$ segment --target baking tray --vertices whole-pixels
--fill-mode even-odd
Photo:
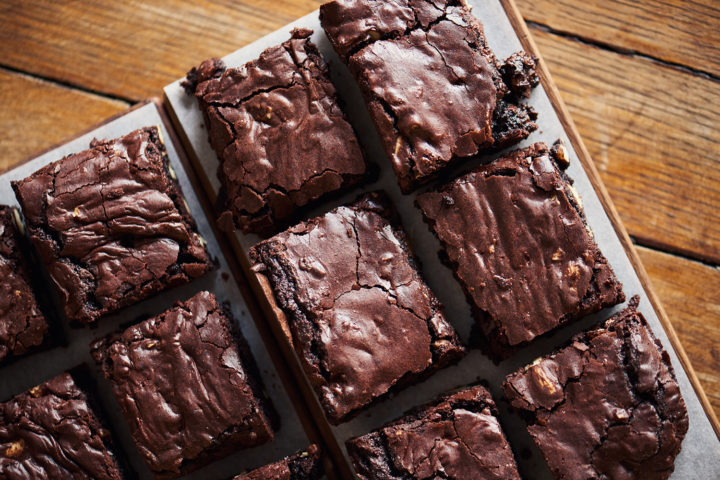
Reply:
[[[43,166],[68,154],[86,150],[92,138],[107,139],[117,138],[141,127],[156,125],[160,127],[170,162],[176,173],[190,211],[197,223],[199,233],[206,240],[210,254],[218,260],[218,269],[186,285],[172,289],[101,319],[95,325],[72,329],[64,323],[61,328],[66,340],[65,344],[39,353],[31,353],[0,369],[0,402],[5,400],[80,364],[88,364],[101,405],[129,463],[140,479],[153,479],[136,448],[109,385],[96,368],[89,351],[90,342],[136,319],[159,314],[179,300],[186,300],[203,289],[215,293],[219,300],[228,302],[257,362],[266,390],[280,416],[280,427],[271,443],[238,452],[183,477],[187,479],[225,479],[242,472],[277,460],[320,440],[303,406],[303,402],[288,375],[282,356],[275,348],[271,333],[258,328],[253,319],[260,317],[245,300],[241,290],[248,288],[242,282],[242,275],[232,255],[225,256],[228,248],[222,237],[216,237],[202,203],[205,198],[195,192],[192,173],[159,100],[144,102],[65,142],[31,158],[0,175],[0,203],[18,205],[9,181],[24,178]]]
[[[670,354],[688,410],[690,427],[675,465],[673,479],[720,478],[720,448],[718,423],[671,325],[656,298],[629,239],[548,73],[541,59],[539,70],[542,85],[534,90],[529,102],[539,113],[539,130],[513,149],[542,140],[551,145],[558,137],[566,143],[571,161],[568,173],[575,181],[575,187],[582,197],[589,226],[593,229],[596,241],[623,283],[627,298],[640,293],[640,309]],[[309,407],[344,476],[351,478],[344,443],[349,437],[365,433],[399,416],[409,408],[432,399],[442,392],[480,380],[486,380],[500,409],[500,420],[516,453],[521,472],[525,478],[553,478],[526,431],[524,422],[510,410],[500,388],[505,375],[562,345],[574,334],[595,325],[621,309],[622,305],[586,317],[536,341],[498,366],[475,349],[456,366],[442,370],[421,384],[410,387],[376,405],[349,422],[333,427],[326,420],[287,339],[279,328],[274,330],[279,344],[299,381]],[[438,258],[439,243],[427,228],[414,204],[415,194],[402,195],[353,78],[334,52],[322,30],[316,11],[224,57],[227,66],[239,66],[258,57],[263,50],[287,40],[292,28],[302,27],[314,30],[313,40],[330,64],[333,81],[369,159],[381,167],[378,180],[359,189],[354,189],[310,211],[308,218],[355,199],[363,191],[383,189],[391,196],[399,211],[412,248],[423,266],[424,277],[446,307],[447,317],[467,343],[472,322],[469,305],[451,272]],[[164,88],[165,102],[210,200],[214,203],[220,185],[216,175],[218,160],[208,141],[202,117],[194,98],[185,94],[178,80]],[[520,49],[539,54],[512,0],[469,0],[474,15],[483,23],[490,46],[501,60]],[[264,301],[269,289],[266,279],[250,271],[247,250],[261,239],[257,236],[238,233],[228,236],[267,316],[281,318],[283,314],[272,301]],[[456,168],[457,172],[467,170],[479,162],[469,161]]]

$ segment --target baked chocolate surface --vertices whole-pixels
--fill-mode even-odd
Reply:
[[[508,376],[503,387],[513,406],[522,412],[529,422],[528,430],[542,452],[556,478],[584,480],[590,478],[654,480],[668,478],[674,469],[674,462],[688,428],[688,415],[669,357],[641,314],[636,310],[638,297],[633,297],[628,308],[605,322],[603,326],[575,336],[567,346]]]
[[[167,155],[157,127],[145,127],[114,140],[93,141],[88,150],[68,156],[44,167],[25,179],[12,184],[23,211],[30,236],[59,293],[67,318],[76,323],[90,323],[105,315],[173,286],[186,283],[212,269],[213,265],[188,211],[179,187],[171,177]]]
[[[570,182],[557,167],[546,144],[538,143],[523,150],[518,150],[473,171],[437,189],[417,196],[417,203],[434,233],[441,241],[446,259],[464,290],[473,309],[479,337],[491,355],[500,359],[507,357],[518,347],[571,320],[624,301],[622,287],[586,227],[580,202],[571,189]]]
[[[267,276],[272,286],[275,300],[286,316],[295,350],[319,397],[329,421],[338,424],[348,419],[360,409],[385,396],[391,391],[415,382],[464,355],[464,349],[451,325],[447,322],[439,302],[420,276],[397,217],[384,194],[371,193],[349,206],[340,207],[323,216],[304,222],[253,247],[250,252],[254,270]]]
[[[8,480],[55,479],[122,479],[121,471],[112,449],[111,437],[90,405],[87,396],[78,386],[69,373],[64,373],[29,390],[0,405],[0,478]]]
[[[442,396],[433,403],[414,409],[401,418],[365,435],[348,440],[346,446],[360,480],[414,480],[431,479],[464,480],[503,480],[520,479],[513,454],[499,424],[495,405],[488,391],[483,386],[474,386],[453,394]]]
[[[258,445],[272,440],[273,434],[270,417],[271,405],[267,410],[255,364],[240,333],[231,331],[230,317],[218,303],[214,295],[202,291],[184,303],[179,303],[160,315],[93,343],[92,353],[111,385],[134,439],[148,466],[157,478],[174,478],[235,450]]]
[[[317,445],[311,445],[306,452],[302,452],[285,458],[277,462],[259,468],[242,475],[237,476],[232,480],[318,480],[324,473],[320,455],[320,450]]]
[[[432,1],[428,0],[392,0],[381,2],[370,0],[336,0],[321,6],[320,13],[322,26],[338,54],[345,61],[358,82],[388,157],[391,161],[402,190],[407,193],[420,184],[429,181],[448,165],[490,149],[497,149],[519,141],[536,129],[535,111],[519,102],[537,82],[534,59],[525,54],[517,54],[509,59],[506,67],[499,63],[487,45],[482,26],[470,13],[463,0]],[[502,72],[503,67],[507,72],[507,85]]]
[[[0,205],[0,277],[2,281],[0,285],[0,363],[7,359],[21,355],[43,344],[48,330],[48,323],[38,304],[33,287],[28,263],[21,248],[22,234],[17,227],[13,208]]]
[[[275,233],[296,215],[298,209],[330,193],[338,191],[362,180],[366,172],[366,165],[355,134],[338,104],[335,89],[330,80],[327,65],[310,39],[311,30],[294,30],[291,39],[278,46],[265,50],[258,59],[238,68],[228,68],[218,59],[210,59],[189,72],[185,89],[197,97],[208,130],[210,142],[220,161],[218,172],[224,199],[224,211],[218,219],[222,228],[229,231],[239,228],[246,232]]]

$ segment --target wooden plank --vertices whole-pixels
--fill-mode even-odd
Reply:
[[[661,298],[671,321],[682,343],[715,410],[716,414],[720,415],[720,373],[717,368],[720,361],[720,291],[717,287],[720,283],[720,269],[673,255],[642,247],[638,247],[638,252],[656,291]]]
[[[720,77],[720,3],[715,0],[645,0],[640,2],[624,0],[599,0],[587,1],[565,0],[518,0],[517,4],[525,19],[546,25],[554,30],[577,36],[590,41],[651,56],[665,61],[690,67]]]
[[[0,171],[4,171],[29,156],[109,116],[128,108],[126,103],[105,98],[42,81],[0,68],[0,103],[2,110],[0,117],[0,130],[2,137],[0,144]]]
[[[720,208],[720,170],[716,167],[720,153],[720,82],[691,75],[644,58],[621,55],[531,28],[533,36],[604,181],[629,233],[643,243],[720,264],[720,223],[716,219]]]
[[[4,0],[0,5],[0,64],[122,98],[137,101],[160,93],[163,86],[183,75],[196,63],[213,56],[222,56],[318,8],[322,2],[318,0],[277,0],[270,2],[247,0],[198,1],[166,0],[147,2],[137,0],[88,2],[78,1],[57,2],[50,0],[27,2],[19,0]]]

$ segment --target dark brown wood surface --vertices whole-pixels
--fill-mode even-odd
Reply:
[[[720,220],[720,49],[720,5],[713,0],[628,2],[620,0],[578,2],[517,0],[521,12],[529,22],[531,32],[630,235],[636,243],[648,274],[716,411],[720,413]],[[149,96],[160,95],[162,87],[208,56],[221,56],[317,8],[321,2],[313,0],[220,1],[84,2],[27,2],[0,0],[0,168],[4,168]]]

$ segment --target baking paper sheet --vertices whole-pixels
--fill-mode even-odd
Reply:
[[[302,27],[314,29],[313,40],[330,64],[334,83],[346,105],[346,111],[370,160],[381,167],[380,178],[372,184],[350,191],[335,201],[327,202],[310,214],[319,214],[354,199],[363,191],[382,189],[389,193],[400,213],[412,247],[422,264],[425,279],[445,305],[447,317],[467,343],[472,322],[469,305],[450,270],[440,262],[437,253],[441,247],[423,221],[420,212],[413,204],[416,195],[402,195],[353,78],[334,52],[321,28],[317,11],[223,58],[228,66],[239,66],[258,57],[262,50],[288,40],[291,28]],[[558,138],[563,138],[572,162],[568,172],[583,200],[589,226],[593,229],[598,244],[622,282],[628,299],[635,294],[641,294],[640,309],[670,354],[688,410],[690,427],[675,465],[674,479],[720,479],[720,444],[687,376],[597,196],[561,125],[543,88],[539,85],[528,102],[539,112],[538,122],[540,129],[514,149],[542,140],[551,145]],[[409,408],[433,399],[442,392],[480,380],[486,380],[501,411],[501,423],[516,453],[521,472],[526,479],[548,479],[553,478],[525,429],[525,423],[509,409],[500,387],[505,375],[562,345],[573,335],[598,323],[625,306],[621,305],[585,318],[536,341],[511,358],[496,366],[476,349],[456,366],[441,370],[423,383],[406,389],[351,421],[332,429],[335,438],[341,446],[348,438],[365,433],[399,416]],[[207,133],[195,99],[185,94],[178,81],[165,87],[165,93],[200,164],[202,171],[216,194],[220,185],[216,175],[218,160],[207,139]],[[468,2],[473,6],[473,13],[482,21],[491,48],[501,60],[522,48],[499,0],[475,1]],[[237,238],[245,252],[260,239],[256,236],[237,233]],[[473,165],[467,162],[458,168],[465,171]]]
[[[183,166],[172,143],[155,104],[149,103],[38,157],[0,176],[0,203],[18,205],[9,181],[24,178],[40,168],[69,154],[85,150],[93,138],[106,139],[117,138],[141,127],[157,125],[161,128],[171,165],[175,170],[191,213],[197,222],[199,233],[206,239],[211,255],[219,260],[219,269],[189,284],[171,290],[100,320],[95,328],[71,329],[63,326],[68,345],[44,352],[32,354],[0,369],[0,402],[5,400],[82,363],[89,365],[96,381],[100,401],[130,463],[141,479],[153,478],[135,447],[126,424],[107,382],[97,370],[89,352],[90,341],[115,331],[120,325],[129,323],[139,317],[159,314],[177,301],[187,300],[202,289],[216,294],[220,301],[228,301],[257,362],[266,389],[281,419],[281,426],[272,443],[239,452],[184,477],[188,479],[225,479],[249,469],[269,463],[307,447],[310,443],[289,397],[283,387],[239,289],[228,266]]]

